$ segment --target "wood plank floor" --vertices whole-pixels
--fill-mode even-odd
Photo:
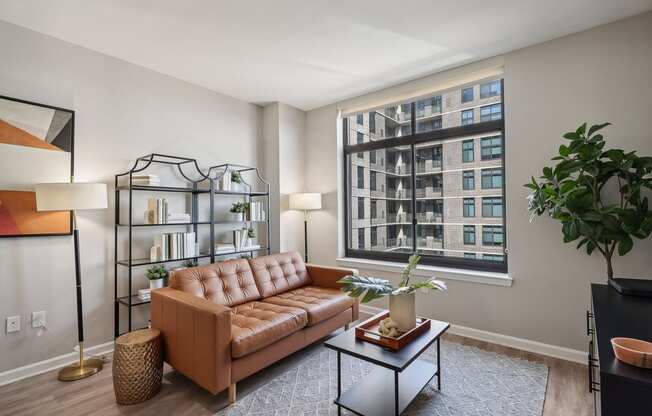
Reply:
[[[130,406],[119,406],[115,403],[111,374],[111,365],[109,361],[102,372],[85,380],[65,384],[56,380],[56,372],[50,372],[17,382],[0,388],[0,415],[24,416],[41,415],[64,415],[68,416],[87,415],[107,416],[112,415],[191,415],[196,416],[211,415],[228,404],[225,391],[215,396],[196,386],[193,382],[166,366],[163,388],[157,396],[147,402]],[[541,362],[549,366],[550,371],[543,416],[588,416],[593,414],[592,396],[587,392],[587,367],[582,365],[457,336],[445,335],[447,340],[529,360]],[[313,345],[238,383],[238,395],[245,395],[292,367],[319,346]]]

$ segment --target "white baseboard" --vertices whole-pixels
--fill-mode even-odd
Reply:
[[[73,363],[77,361],[79,355],[77,351],[69,353],[31,364],[13,369],[0,373],[0,386],[8,384],[30,377],[54,370]],[[98,356],[107,354],[113,351],[114,341],[105,343],[84,349],[86,355],[91,355]]]
[[[467,327],[452,324],[448,332],[452,334],[462,336],[473,339],[492,343],[542,355],[582,364],[586,364],[587,360],[587,353],[583,351],[568,348],[515,337]],[[360,312],[373,315],[382,311],[383,309],[365,305],[360,305]]]

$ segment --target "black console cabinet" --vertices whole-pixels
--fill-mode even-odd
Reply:
[[[622,295],[606,285],[591,284],[591,310],[587,312],[587,333],[590,337],[588,359],[589,391],[593,392],[596,415],[609,416],[628,415],[626,416],[652,415],[652,369],[642,369],[620,362],[615,358],[610,341],[613,337],[625,337],[641,339],[652,342],[652,299],[640,297]]]

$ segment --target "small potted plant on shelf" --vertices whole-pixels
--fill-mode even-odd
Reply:
[[[168,272],[165,267],[166,266],[160,265],[155,265],[147,269],[147,277],[149,280],[150,285],[150,289],[158,289],[164,287],[164,279],[168,276]]]
[[[245,214],[247,214],[249,210],[249,203],[240,201],[233,203],[230,211],[232,214],[232,221],[237,222],[241,222],[245,221]]]
[[[255,230],[251,227],[250,226],[247,230],[247,247],[252,247],[254,244],[254,239],[256,238],[256,234]]]
[[[242,177],[239,171],[234,170],[230,172],[231,180],[232,184],[231,189],[233,191],[241,191],[242,184],[243,182]]]
[[[380,334],[394,337],[410,330],[416,326],[415,294],[418,289],[427,293],[433,290],[444,291],[448,288],[444,282],[433,277],[426,279],[414,280],[412,275],[421,258],[417,254],[409,257],[408,263],[401,273],[401,277],[398,287],[393,287],[389,281],[384,279],[354,275],[348,275],[338,281],[342,285],[342,290],[351,297],[360,298],[362,303],[367,303],[373,300],[389,295],[390,299],[390,315],[389,320],[381,321]]]

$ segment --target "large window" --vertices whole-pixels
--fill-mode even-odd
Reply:
[[[481,185],[482,189],[497,189],[503,187],[502,174],[502,169],[483,169],[481,173],[482,178],[481,179]]]
[[[418,253],[425,264],[505,272],[507,265],[507,256],[504,250],[504,167],[502,104],[502,81],[489,79],[467,86],[405,101],[380,106],[344,116],[345,195],[346,253],[348,257],[404,262],[413,254]],[[482,97],[489,99],[472,110],[469,101],[475,102]],[[362,113],[363,126],[357,123]],[[364,133],[361,142],[358,132]]]
[[[481,160],[502,159],[502,136],[493,136],[495,137],[481,138]]]

